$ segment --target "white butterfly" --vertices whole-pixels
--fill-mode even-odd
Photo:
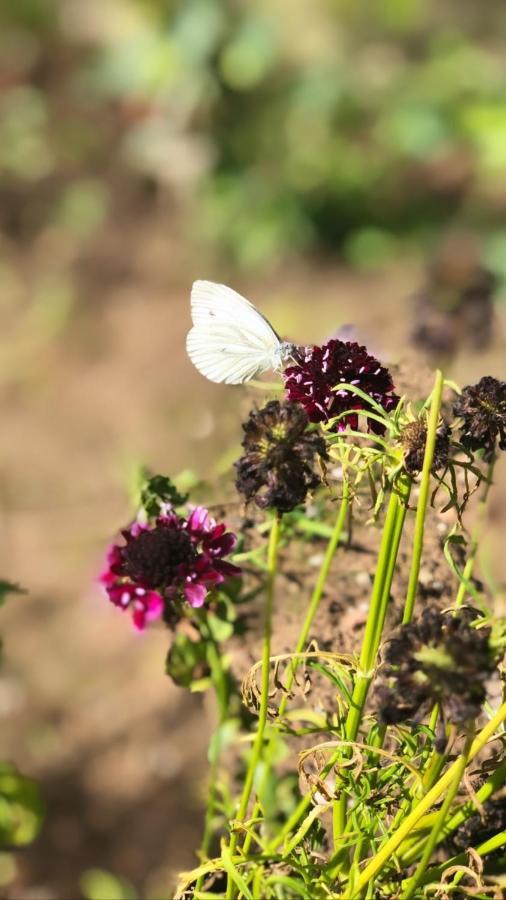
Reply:
[[[246,299],[230,288],[220,284],[200,280],[193,283],[191,295],[191,308],[193,327],[188,334],[186,344],[188,354],[195,367],[208,379],[217,383],[242,384],[269,369],[279,370],[294,350],[294,345],[280,339],[265,317]]]

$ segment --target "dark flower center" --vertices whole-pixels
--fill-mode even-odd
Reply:
[[[122,549],[123,569],[123,574],[151,589],[164,588],[170,585],[178,574],[179,565],[192,562],[196,556],[196,551],[187,532],[158,523],[154,529],[143,531]]]

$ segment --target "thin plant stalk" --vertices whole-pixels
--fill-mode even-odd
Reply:
[[[385,621],[398,552],[406,516],[411,486],[411,479],[400,476],[397,492],[392,492],[386,517],[366,628],[360,656],[360,673],[354,688],[351,704],[346,723],[346,740],[355,740],[359,729],[383,630]],[[334,802],[333,813],[333,828],[334,852],[339,853],[339,843],[346,826],[346,797],[344,793]]]
[[[422,856],[415,872],[408,882],[402,896],[402,900],[409,900],[417,889],[430,862],[434,850],[437,844],[439,835],[445,822],[448,813],[456,795],[467,765],[473,738],[472,731],[467,735],[465,746],[454,767],[454,774],[446,795],[434,822],[430,833],[427,838]]]
[[[467,587],[472,576],[478,548],[484,524],[488,498],[493,476],[495,457],[489,464],[485,486],[478,507],[471,540],[470,553],[464,568],[455,601],[455,610],[463,604],[467,591]],[[426,791],[430,789],[439,776],[446,760],[445,754],[439,754],[435,748],[432,753],[427,763],[423,786]],[[437,703],[432,712],[431,726],[434,731],[439,713],[439,707]],[[415,800],[417,795],[416,789],[412,800]]]
[[[499,767],[476,793],[476,801],[480,804],[486,803],[494,793],[503,787],[506,779],[506,761],[499,766]],[[438,842],[455,830],[472,815],[476,812],[476,806],[474,800],[468,800],[456,811],[445,825],[439,837]],[[425,843],[425,836],[415,840],[413,844],[405,849],[400,848],[399,857],[404,865],[411,865],[418,856]],[[424,826],[431,828],[437,813],[430,813],[419,822],[417,829],[421,834],[424,830]]]
[[[264,611],[264,631],[262,657],[262,672],[260,705],[257,730],[251,754],[236,818],[238,824],[242,823],[245,818],[253,785],[254,778],[261,756],[268,711],[269,686],[273,605],[275,581],[277,568],[281,519],[276,515],[272,520],[268,549],[266,595]],[[234,881],[229,876],[226,896],[230,900],[235,894]],[[231,837],[230,844],[230,856],[234,855],[238,839],[238,833],[234,832]]]
[[[342,499],[332,535],[328,543],[326,551],[310,601],[306,615],[294,652],[295,657],[304,650],[311,627],[321,601],[333,559],[342,535],[348,512],[350,499],[350,489],[346,478],[343,482],[343,490]],[[287,706],[288,695],[294,680],[298,662],[296,657],[288,670],[285,686],[287,693],[282,696],[278,713],[281,718]]]
[[[474,526],[471,539],[470,553],[464,568],[455,601],[455,609],[460,608],[464,601],[467,591],[467,587],[472,576],[477,553],[483,530],[489,493],[492,482],[495,460],[495,456],[488,465],[487,478],[483,492],[479,502]],[[428,762],[424,779],[425,790],[430,789],[438,777],[445,762],[445,755],[439,753],[434,749]],[[433,710],[431,727],[435,730],[440,707],[436,704]]]
[[[482,495],[479,502],[474,526],[471,539],[470,552],[463,571],[455,602],[455,607],[458,608],[463,604],[470,580],[472,576],[477,553],[485,521],[485,517],[489,493],[492,482],[495,459],[494,457],[489,464],[487,474],[487,478]]]
[[[458,855],[448,860],[443,864],[426,870],[422,878],[419,887],[426,884],[439,882],[446,869],[451,866],[465,866],[469,858],[467,851]],[[506,843],[506,831],[501,831],[474,848],[477,855],[481,857],[485,856],[503,847]],[[466,872],[462,868],[455,876],[453,883],[448,888],[456,887]]]
[[[377,649],[371,654],[371,642],[376,633],[376,613],[380,609],[384,589],[389,591],[391,584],[386,580],[389,572],[393,577],[393,568],[389,564],[390,560],[389,551],[393,547],[394,535],[400,542],[400,534],[395,527],[398,513],[401,505],[401,501],[397,493],[392,492],[384,528],[380,557],[382,561],[382,569],[379,575],[380,562],[378,566],[373,593],[375,603],[374,628],[372,622],[369,627],[370,633],[369,638],[367,659],[362,658],[367,664],[367,668],[361,666],[367,673],[370,668],[370,660],[375,660]],[[278,833],[270,842],[267,848],[269,853],[278,848],[304,815],[312,801],[312,791],[310,791],[300,802],[290,817]],[[326,777],[338,760],[340,750],[330,758],[322,773],[322,777]],[[355,702],[360,703],[361,711],[368,693],[361,690],[360,697],[355,696]],[[336,811],[334,820],[336,832],[342,824],[342,815]],[[361,713],[357,720],[357,731],[361,717]],[[367,683],[367,689],[370,682],[370,676]],[[406,515],[404,510],[401,515]],[[369,621],[372,616],[370,611]]]
[[[415,523],[415,530],[412,555],[412,560],[402,624],[411,622],[414,610],[423,546],[426,514],[429,496],[431,472],[437,436],[437,431],[439,419],[444,381],[441,370],[437,370],[432,395],[427,430],[427,434]]]
[[[396,560],[406,513],[407,500],[409,496],[409,481],[401,479],[399,491],[392,491],[385,520],[383,534],[374,581],[366,627],[360,655],[360,673],[355,684],[351,704],[346,723],[346,739],[354,741],[357,735],[372,676],[388,606],[388,600],[394,573]]]
[[[398,479],[397,489],[400,502],[397,507],[396,518],[394,525],[391,548],[384,585],[381,605],[376,621],[376,627],[373,638],[373,645],[376,649],[374,655],[375,661],[381,640],[390,598],[390,593],[394,575],[398,552],[406,518],[412,482],[410,478],[403,476]]]
[[[223,668],[222,661],[217,645],[207,625],[202,623],[202,630],[206,638],[208,659],[211,670],[211,674],[218,702],[219,716],[219,723],[210,747],[210,759],[209,784],[203,834],[200,853],[201,862],[207,859],[213,835],[213,820],[215,812],[217,793],[217,781],[219,769],[219,763],[221,752],[221,729],[228,715],[228,690],[226,674]],[[196,883],[195,890],[201,891],[205,876],[201,876]]]
[[[431,789],[424,796],[391,837],[369,862],[360,875],[357,884],[357,893],[363,890],[376,875],[391,859],[400,845],[413,830],[420,820],[433,806],[452,783],[460,765],[460,759],[457,759],[446,771]],[[474,740],[470,748],[467,762],[471,762],[491,738],[506,719],[506,702],[504,702],[492,718],[484,727]]]
[[[294,652],[295,656],[303,651],[315,616],[320,604],[328,577],[331,565],[342,536],[343,530],[350,507],[350,488],[346,478],[343,482],[343,490],[341,502],[332,533],[328,543],[323,561],[313,590],[305,619]],[[280,718],[284,713],[287,705],[288,695],[294,681],[297,665],[297,659],[294,659],[289,669],[285,687],[287,692],[282,698],[277,712]],[[247,834],[242,850],[246,854],[249,850],[253,835]],[[257,801],[253,811],[252,818],[256,817],[260,810],[260,806]],[[268,775],[267,770],[262,781],[265,785]]]

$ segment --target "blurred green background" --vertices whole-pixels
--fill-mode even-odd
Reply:
[[[455,222],[481,230],[487,262],[504,275],[506,122],[504,34],[506,16],[500,0],[481,5],[469,0],[434,3],[424,0],[258,0],[251,2],[204,0],[86,0],[2,0],[2,100],[0,110],[0,166],[3,194],[30,194],[22,209],[3,211],[5,229],[27,237],[50,225],[67,230],[76,243],[92,235],[111,212],[111,171],[129,177],[154,195],[176,205],[184,218],[186,235],[246,268],[266,267],[300,251],[328,251],[357,266],[369,266],[411,249],[426,249],[442,229]]]
[[[280,332],[299,341],[323,340],[345,322],[355,322],[373,351],[387,359],[411,356],[412,296],[426,284],[428,263],[448,241],[464,267],[486,266],[496,278],[496,324],[490,349],[457,354],[451,373],[465,382],[488,373],[504,378],[504,299],[506,287],[506,17],[501,0],[373,0],[0,0],[0,396],[3,425],[0,447],[0,576],[20,581],[31,592],[2,610],[6,652],[0,695],[3,753],[41,781],[47,804],[46,824],[39,840],[18,859],[0,853],[0,879],[11,898],[77,898],[81,873],[99,866],[129,878],[143,898],[168,896],[175,872],[191,865],[199,834],[206,746],[213,711],[167,683],[162,674],[167,639],[161,631],[135,639],[127,621],[105,603],[93,584],[107,540],[130,516],[126,486],[133,466],[141,461],[172,475],[188,467],[210,475],[228,459],[240,436],[239,422],[250,401],[243,392],[209,385],[191,368],[184,351],[191,281],[196,277],[228,281],[258,303]]]

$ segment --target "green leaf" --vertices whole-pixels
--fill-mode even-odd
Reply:
[[[178,634],[175,638],[166,658],[166,672],[178,686],[190,687],[193,682],[202,680],[208,672],[206,656],[206,644],[202,641],[195,642],[183,634]]]
[[[81,891],[86,900],[136,900],[136,893],[132,886],[126,881],[102,869],[94,868],[84,872],[80,879],[80,885]]]
[[[156,517],[160,512],[163,504],[169,504],[175,507],[183,505],[188,498],[188,494],[183,494],[179,492],[169,477],[162,475],[154,475],[150,476],[148,472],[147,479],[141,489],[140,495],[141,499],[141,504],[148,517]]]
[[[35,838],[40,829],[43,816],[43,804],[39,788],[36,782],[19,774],[13,765],[6,763],[0,763],[0,847],[15,847],[27,845]]]
[[[212,736],[208,748],[208,758],[210,763],[215,759],[217,759],[221,753],[235,741],[240,729],[240,720],[237,718],[230,718],[220,724]]]
[[[231,637],[234,632],[234,626],[231,622],[209,613],[207,620],[208,627],[214,640],[219,643],[226,640]]]

